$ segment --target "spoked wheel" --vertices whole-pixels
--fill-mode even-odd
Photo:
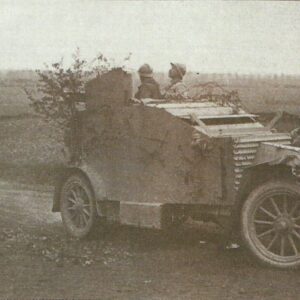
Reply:
[[[242,211],[242,236],[246,245],[254,255],[260,261],[269,265],[281,268],[294,268],[299,267],[300,263],[300,187],[295,183],[284,181],[271,181],[255,189],[249,196],[245,202]]]
[[[70,235],[78,238],[82,238],[88,235],[92,230],[95,224],[96,220],[96,212],[95,201],[93,193],[89,183],[83,176],[79,175],[73,175],[67,179],[62,188],[61,193],[61,199],[60,206],[61,214],[64,225]]]

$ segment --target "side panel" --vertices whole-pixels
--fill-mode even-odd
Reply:
[[[192,203],[196,204],[219,205],[223,200],[223,189],[225,185],[223,179],[225,168],[222,167],[225,162],[224,151],[224,145],[223,140],[219,139],[210,138],[206,138],[204,142],[208,146],[201,150],[201,143],[195,148],[195,152],[194,165],[191,169],[191,181],[194,185],[194,189],[192,191]]]
[[[214,205],[219,203],[222,198],[221,159],[220,145],[221,141],[217,139],[208,139],[213,145],[203,153],[200,149],[196,149],[192,143],[194,130],[190,125],[160,109],[140,106],[104,108],[103,110],[95,113],[86,113],[83,117],[82,146],[86,164],[89,168],[85,170],[92,182],[97,197],[120,202],[153,203],[164,203],[207,204]]]

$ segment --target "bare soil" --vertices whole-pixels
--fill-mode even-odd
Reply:
[[[64,231],[59,214],[51,213],[53,187],[51,185],[60,167],[61,160],[59,146],[52,137],[45,137],[49,130],[37,119],[1,120],[0,133],[1,140],[0,151],[0,266],[0,299],[7,299],[139,299],[298,299],[300,282],[299,271],[280,271],[259,266],[242,247],[238,249],[225,250],[219,246],[223,236],[221,231],[206,225],[194,229],[187,228],[172,236],[162,233],[115,226],[109,230],[100,230],[92,239],[80,241],[69,238]]]
[[[184,229],[171,237],[160,232],[138,230],[130,228],[114,226],[108,230],[99,230],[98,234],[88,240],[79,241],[69,238],[64,232],[59,215],[51,213],[51,199],[53,191],[51,187],[16,184],[1,181],[0,186],[0,207],[1,212],[0,227],[0,297],[4,299],[36,299],[40,298],[71,299],[299,299],[299,271],[282,271],[267,269],[256,264],[243,248],[228,250],[220,249],[218,241],[223,237],[219,231],[205,226],[195,229]]]

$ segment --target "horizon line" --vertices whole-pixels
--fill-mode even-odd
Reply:
[[[291,76],[300,76],[300,72],[298,73],[288,73],[280,72],[282,73],[272,72],[273,73],[268,72],[264,73],[265,72],[240,72],[236,71],[218,72],[202,72],[191,70],[186,73],[187,74],[191,73],[193,74],[204,75],[208,74],[227,75],[236,75],[234,74],[241,75],[248,75],[252,76],[259,75],[265,76],[274,75],[282,76],[280,75]],[[0,72],[35,72],[38,70],[45,70],[47,69],[38,68],[34,69],[28,68],[19,68],[21,69],[13,68],[0,68]],[[159,71],[154,71],[154,75],[156,73],[163,73],[167,74],[167,71],[163,71],[157,70]],[[127,70],[127,71],[131,71],[133,73],[137,73],[137,70],[130,69],[132,70]]]

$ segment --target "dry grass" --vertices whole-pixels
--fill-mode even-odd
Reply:
[[[36,117],[28,117],[22,118],[11,117],[0,120],[0,167],[2,180],[16,181],[24,183],[52,183],[54,179],[56,171],[61,168],[63,162],[62,145],[60,141],[59,133],[52,127]]]
[[[43,122],[40,118],[35,117],[27,118],[11,118],[0,121],[0,130],[1,146],[0,144],[1,161],[12,161],[19,164],[28,164],[43,163],[50,164],[60,162],[62,161],[62,144],[59,143],[59,138],[60,132],[56,131],[53,127]]]
[[[25,93],[24,92],[21,87],[9,86],[0,86],[0,117],[5,116],[14,116],[27,114],[31,114],[34,112],[33,111],[30,106],[30,102],[27,98]]]
[[[285,111],[292,114],[300,114],[300,108],[299,104],[300,100],[300,88],[295,87],[291,88],[282,87],[264,86],[257,86],[255,87],[245,87],[238,89],[242,102],[247,110],[254,113],[267,113],[281,111]]]

